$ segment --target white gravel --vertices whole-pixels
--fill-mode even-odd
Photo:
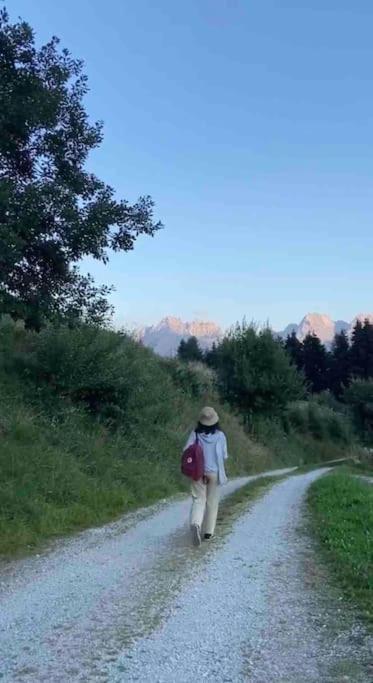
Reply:
[[[301,476],[292,477],[278,484],[238,521],[226,542],[197,572],[193,579],[174,600],[169,618],[151,634],[138,640],[112,667],[108,680],[117,682],[186,683],[202,680],[221,682],[249,681],[253,683],[269,683],[273,681],[287,683],[347,681],[372,683],[373,673],[368,664],[372,661],[372,642],[359,625],[351,626],[351,618],[346,619],[340,597],[324,584],[313,560],[313,547],[298,527],[302,520],[302,503],[306,489],[323,471],[318,470]]]
[[[72,539],[59,542],[40,555],[0,565],[0,681],[54,682],[87,681],[108,681],[108,666],[117,659],[119,653],[136,639],[156,626],[164,613],[172,597],[193,572],[195,565],[195,549],[191,548],[188,530],[189,500],[181,499],[127,516],[114,524],[85,532]],[[256,477],[246,477],[230,482],[224,492],[228,494]],[[269,474],[285,474],[288,469]]]

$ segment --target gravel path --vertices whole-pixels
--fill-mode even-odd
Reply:
[[[112,668],[108,681],[140,681],[144,683],[188,683],[201,680],[224,682],[248,681],[252,683],[310,683],[315,681],[322,683],[346,681],[372,683],[373,675],[372,640],[347,612],[341,597],[331,588],[326,588],[321,570],[314,560],[314,549],[304,529],[298,529],[302,521],[302,504],[307,486],[325,470],[318,470],[305,475],[292,477],[278,484],[235,524],[233,531],[222,548],[206,562],[194,579],[174,601],[168,619],[152,634],[137,641]]]
[[[190,546],[188,527],[189,500],[183,499],[155,506],[125,517],[114,524],[84,532],[73,538],[55,543],[44,553],[18,561],[0,564],[0,680],[31,682],[107,681],[107,666],[115,660],[124,647],[156,625],[173,595],[188,578],[195,565],[195,551]],[[224,489],[226,496],[257,476],[234,479]],[[286,469],[269,473],[281,475],[292,470]]]
[[[304,475],[293,476],[277,484],[236,521],[231,532],[221,540],[197,549],[191,547],[186,523],[189,502],[184,500],[167,504],[151,514],[144,512],[113,525],[82,534],[72,541],[64,542],[47,555],[8,565],[1,571],[0,612],[0,677],[2,681],[104,681],[112,683],[190,683],[202,680],[218,682],[287,683],[339,682],[372,683],[373,672],[368,669],[372,642],[347,609],[336,590],[326,586],[322,570],[314,560],[314,549],[303,527],[302,506],[308,485],[325,470],[318,470]],[[228,492],[246,483],[246,478],[231,483]]]

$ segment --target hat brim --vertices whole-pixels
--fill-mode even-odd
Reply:
[[[206,419],[208,418],[202,418],[199,420],[200,424],[204,426],[211,427],[219,423],[219,418],[218,416],[214,416],[214,418]]]

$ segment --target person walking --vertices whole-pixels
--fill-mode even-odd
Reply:
[[[192,503],[190,521],[194,545],[201,545],[202,539],[202,527],[204,531],[204,540],[210,540],[214,534],[219,504],[219,487],[227,482],[224,464],[228,457],[226,436],[220,427],[218,413],[211,407],[204,407],[201,411],[196,429],[190,435],[185,447],[186,449],[195,443],[197,439],[203,450],[204,462],[204,476],[197,481],[192,481],[191,487]]]

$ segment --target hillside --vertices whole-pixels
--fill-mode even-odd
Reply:
[[[103,330],[82,327],[75,330],[51,327],[36,335],[4,319],[0,326],[0,555],[26,549],[46,538],[105,521],[127,510],[146,505],[185,489],[186,484],[180,473],[180,453],[190,430],[195,426],[200,407],[207,402],[218,409],[234,455],[229,464],[231,474],[244,474],[270,467],[274,460],[268,448],[254,443],[245,433],[238,419],[218,400],[208,375],[197,370],[179,367],[176,361],[164,361],[128,337]]]

